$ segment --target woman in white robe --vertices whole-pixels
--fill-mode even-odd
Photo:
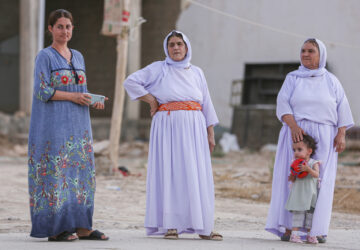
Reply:
[[[215,144],[213,126],[219,123],[210,96],[205,78],[201,69],[191,64],[191,46],[187,37],[179,31],[172,31],[164,40],[164,51],[167,58],[163,61],[157,61],[130,75],[124,83],[124,87],[132,100],[138,99],[149,103],[152,120],[149,147],[147,179],[147,196],[145,226],[148,235],[165,235],[165,238],[177,239],[180,233],[198,233],[202,239],[222,240],[221,235],[212,232],[214,225],[214,187],[210,154]],[[180,109],[160,109],[172,105],[185,107]],[[195,109],[188,109],[188,104],[195,105]]]
[[[285,204],[290,191],[288,180],[290,165],[293,159],[292,143],[302,140],[302,135],[306,133],[313,137],[318,143],[318,149],[313,158],[320,161],[320,175],[321,183],[316,207],[313,218],[313,226],[310,232],[311,236],[327,236],[331,217],[335,181],[336,175],[338,154],[345,149],[345,134],[347,129],[354,125],[350,107],[342,86],[337,78],[325,69],[327,53],[325,45],[319,39],[309,39],[304,42],[301,51],[301,65],[299,69],[288,74],[277,97],[277,117],[283,124],[279,137],[273,174],[272,195],[266,226],[266,230],[280,236],[282,240],[289,240],[291,224],[291,213],[285,209]],[[319,242],[324,242],[324,238],[319,238]]]

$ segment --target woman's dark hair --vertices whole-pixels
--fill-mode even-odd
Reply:
[[[49,16],[48,21],[48,25],[52,26],[53,27],[59,18],[64,17],[70,19],[70,20],[73,25],[73,19],[72,14],[68,11],[64,9],[57,9],[59,10],[52,11]]]
[[[313,156],[314,155],[317,148],[317,143],[314,138],[308,135],[303,135],[303,139],[302,141],[307,147],[312,149],[312,154],[309,156]]]
[[[171,37],[177,37],[182,39],[186,47],[187,47],[187,45],[183,38],[182,34],[175,31],[172,31],[170,35],[168,36],[167,41],[167,47],[169,42],[169,41]]]
[[[316,40],[317,39],[311,38],[309,39],[307,39],[304,43],[304,44],[309,43],[310,43],[317,47],[319,54],[320,52],[319,45]]]

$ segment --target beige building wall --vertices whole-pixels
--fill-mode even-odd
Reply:
[[[283,31],[283,33],[278,32],[227,17],[194,4],[190,4],[182,13],[177,23],[178,29],[186,33],[191,42],[193,51],[192,63],[200,67],[204,70],[215,107],[220,120],[220,124],[227,127],[231,126],[233,108],[229,107],[231,87],[231,82],[235,79],[243,79],[245,66],[246,63],[272,63],[295,62],[299,61],[299,52],[305,37],[315,37],[324,41],[327,47],[329,68],[340,80],[349,99],[356,125],[360,126],[360,86],[359,82],[360,76],[360,16],[357,12],[360,8],[360,1],[344,0],[304,0],[300,1],[288,0],[226,0],[222,1],[214,0],[203,0],[202,3],[222,11],[260,24],[264,24]],[[354,45],[358,48],[350,48],[340,44]],[[288,33],[300,34],[299,38]]]

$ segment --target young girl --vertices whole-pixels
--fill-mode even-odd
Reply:
[[[310,135],[304,135],[302,141],[293,143],[294,158],[298,159],[300,158],[305,160],[305,164],[300,166],[300,170],[309,172],[307,176],[303,178],[297,178],[291,174],[288,179],[293,182],[292,188],[285,207],[288,210],[292,213],[292,231],[290,241],[296,243],[303,243],[300,237],[299,228],[305,227],[308,231],[307,242],[315,244],[318,243],[316,236],[310,236],[310,230],[312,226],[312,220],[317,198],[317,180],[319,176],[319,161],[309,158],[315,154],[316,146],[316,142]]]

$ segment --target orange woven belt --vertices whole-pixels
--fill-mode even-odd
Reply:
[[[168,111],[168,116],[170,113],[170,111],[181,110],[202,110],[202,108],[200,104],[194,101],[182,101],[180,102],[172,102],[164,104],[161,104],[158,109],[158,111]]]

